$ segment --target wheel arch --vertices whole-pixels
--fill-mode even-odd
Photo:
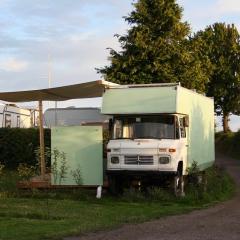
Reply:
[[[183,172],[184,169],[183,168],[184,165],[182,160],[178,162],[177,172],[181,175],[183,175],[184,170]]]

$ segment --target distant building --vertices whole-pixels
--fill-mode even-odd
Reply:
[[[109,117],[105,116],[101,114],[101,110],[98,108],[83,108],[69,107],[67,108],[50,108],[45,111],[44,116],[44,125],[48,127],[63,126],[70,126],[89,125],[105,125],[108,123]]]
[[[38,124],[38,112],[36,109],[32,108],[28,108],[18,107],[17,105],[13,104],[0,104],[0,127],[2,128],[6,127],[11,128],[25,128],[36,127]]]

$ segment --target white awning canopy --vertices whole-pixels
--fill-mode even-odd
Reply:
[[[102,80],[95,81],[78,84],[59,87],[35,90],[22,91],[12,92],[0,92],[0,100],[11,102],[19,102],[42,101],[63,101],[72,99],[89,98],[102,97],[105,88],[117,85],[113,83]]]

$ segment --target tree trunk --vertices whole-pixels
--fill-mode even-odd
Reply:
[[[229,113],[223,113],[222,124],[223,122],[223,129],[224,133],[226,133],[230,131],[231,131],[229,125]]]

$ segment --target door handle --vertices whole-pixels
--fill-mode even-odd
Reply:
[[[185,145],[187,147],[190,145]]]

